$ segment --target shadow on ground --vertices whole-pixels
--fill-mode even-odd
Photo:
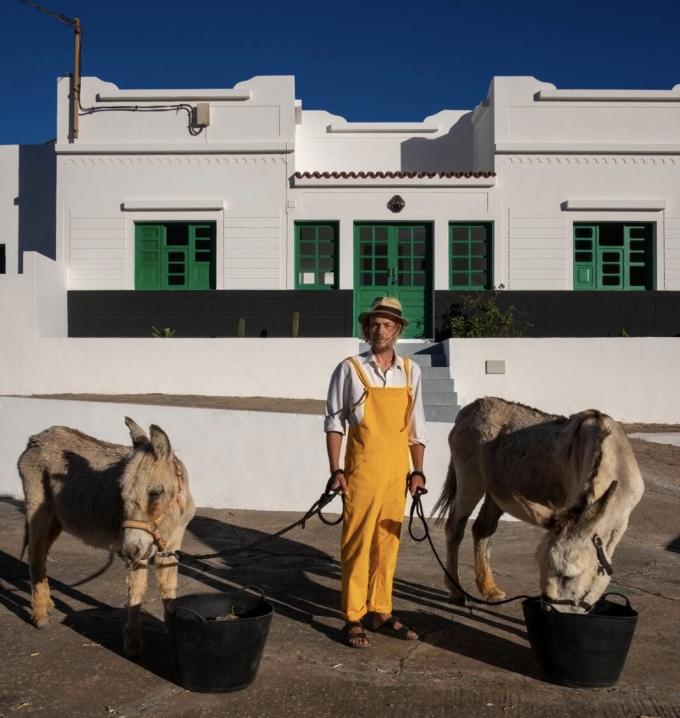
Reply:
[[[281,537],[271,539],[251,548],[247,548],[265,538],[268,534],[254,529],[237,526],[199,515],[189,524],[189,532],[214,551],[223,552],[228,555],[209,561],[197,561],[181,565],[181,573],[214,590],[228,590],[235,586],[257,585],[261,587],[278,613],[307,625],[336,641],[342,640],[340,630],[329,627],[318,618],[333,618],[342,624],[339,590],[326,585],[340,586],[339,562],[327,553],[305,544]],[[421,635],[421,642],[529,677],[537,677],[535,663],[529,647],[490,633],[485,628],[512,635],[523,640],[527,638],[523,621],[487,608],[469,609],[450,605],[446,591],[395,578],[394,597],[415,605],[416,611],[400,611],[399,616]]]
[[[189,581],[189,592],[224,591],[251,585],[259,586],[280,615],[310,627],[332,641],[341,641],[340,567],[336,558],[312,545],[282,537],[272,537],[265,531],[239,526],[206,516],[198,516],[189,524],[189,535],[203,543],[202,553],[223,552],[222,556],[209,560],[183,560],[179,573]],[[536,677],[535,665],[529,647],[516,642],[527,638],[522,620],[482,607],[467,608],[450,605],[446,591],[396,577],[393,595],[414,609],[399,612],[400,617],[420,634],[423,643],[525,676]],[[50,584],[55,605],[53,620],[63,613],[63,623],[93,644],[99,644],[122,658],[122,630],[125,620],[125,609],[109,604],[84,590],[50,576]],[[8,553],[0,551],[0,572],[4,579],[0,589],[0,603],[25,623],[30,623],[30,588],[27,564]],[[135,663],[166,680],[174,681],[171,648],[164,623],[146,611],[142,617],[143,658]],[[116,581],[120,581],[119,596],[123,599],[124,589],[121,565],[115,564]],[[21,513],[24,503],[1,497],[0,501],[9,503]],[[75,611],[70,602],[87,607]]]

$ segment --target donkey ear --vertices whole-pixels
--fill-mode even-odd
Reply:
[[[128,427],[133,444],[136,447],[145,446],[149,444],[149,440],[143,429],[133,420],[129,417],[125,417],[125,423]]]
[[[172,457],[173,453],[169,438],[165,432],[157,425],[150,425],[150,440],[153,451],[156,458],[168,459]]]
[[[589,526],[597,522],[604,513],[611,499],[617,488],[618,484],[618,480],[613,480],[600,498],[587,506],[583,512],[579,521],[579,525],[584,527]]]
[[[522,507],[527,514],[531,521],[540,526],[548,527],[553,523],[555,515],[554,509],[548,506],[528,500],[516,491],[511,494],[516,503]]]

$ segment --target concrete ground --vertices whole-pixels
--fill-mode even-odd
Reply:
[[[338,529],[326,527],[317,520],[250,551],[246,546],[299,518],[293,514],[203,509],[191,524],[183,548],[194,553],[244,547],[235,557],[182,568],[178,594],[213,591],[250,584],[260,584],[277,610],[257,678],[247,690],[226,694],[189,693],[175,682],[170,643],[162,621],[162,608],[155,586],[151,583],[144,621],[145,653],[140,661],[127,660],[120,651],[125,592],[123,563],[117,558],[109,570],[80,587],[70,587],[105,564],[107,555],[66,535],[56,542],[48,566],[55,604],[50,628],[38,632],[28,621],[29,593],[26,564],[18,559],[23,533],[22,504],[10,499],[0,500],[0,637],[4,659],[0,676],[0,717],[28,715],[108,718],[202,716],[456,716],[634,716],[680,717],[680,513],[680,447],[632,441],[646,482],[646,493],[614,558],[613,588],[625,592],[640,615],[633,643],[619,684],[605,689],[570,689],[543,682],[528,644],[519,603],[498,607],[461,608],[448,605],[440,571],[425,543],[414,543],[404,529],[395,589],[395,612],[422,634],[419,642],[402,642],[377,634],[366,651],[353,650],[340,644]],[[541,530],[515,522],[502,522],[492,550],[497,581],[509,594],[537,592],[538,584],[533,552]],[[474,588],[470,535],[463,542],[461,577],[468,589]],[[434,528],[435,542],[443,550],[443,533]]]

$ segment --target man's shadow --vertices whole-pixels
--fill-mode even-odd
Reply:
[[[278,613],[310,626],[333,640],[341,640],[341,631],[317,619],[332,618],[341,624],[340,601],[340,565],[336,558],[312,546],[281,537],[267,539],[268,534],[254,529],[227,524],[212,518],[198,516],[189,524],[189,531],[215,552],[225,552],[223,556],[206,561],[189,562],[181,566],[181,573],[218,591],[254,584],[260,586]],[[394,596],[422,606],[423,611],[398,611],[400,617],[420,634],[423,642],[498,667],[536,678],[537,672],[529,647],[487,632],[485,626],[527,640],[523,621],[484,606],[474,606],[473,610],[455,606],[448,602],[448,591],[394,577]],[[427,609],[448,613],[449,619]],[[478,624],[480,628],[467,625],[471,620]]]

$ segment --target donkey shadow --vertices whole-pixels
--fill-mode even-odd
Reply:
[[[225,555],[209,560],[183,560],[180,566],[181,574],[218,591],[230,590],[234,587],[257,585],[265,592],[267,599],[281,615],[307,625],[331,638],[339,639],[341,633],[329,627],[318,618],[340,618],[340,592],[326,584],[340,584],[340,567],[338,561],[327,553],[314,547],[291,539],[276,537],[256,529],[236,526],[212,518],[198,515],[189,523],[188,530],[206,546]]]

